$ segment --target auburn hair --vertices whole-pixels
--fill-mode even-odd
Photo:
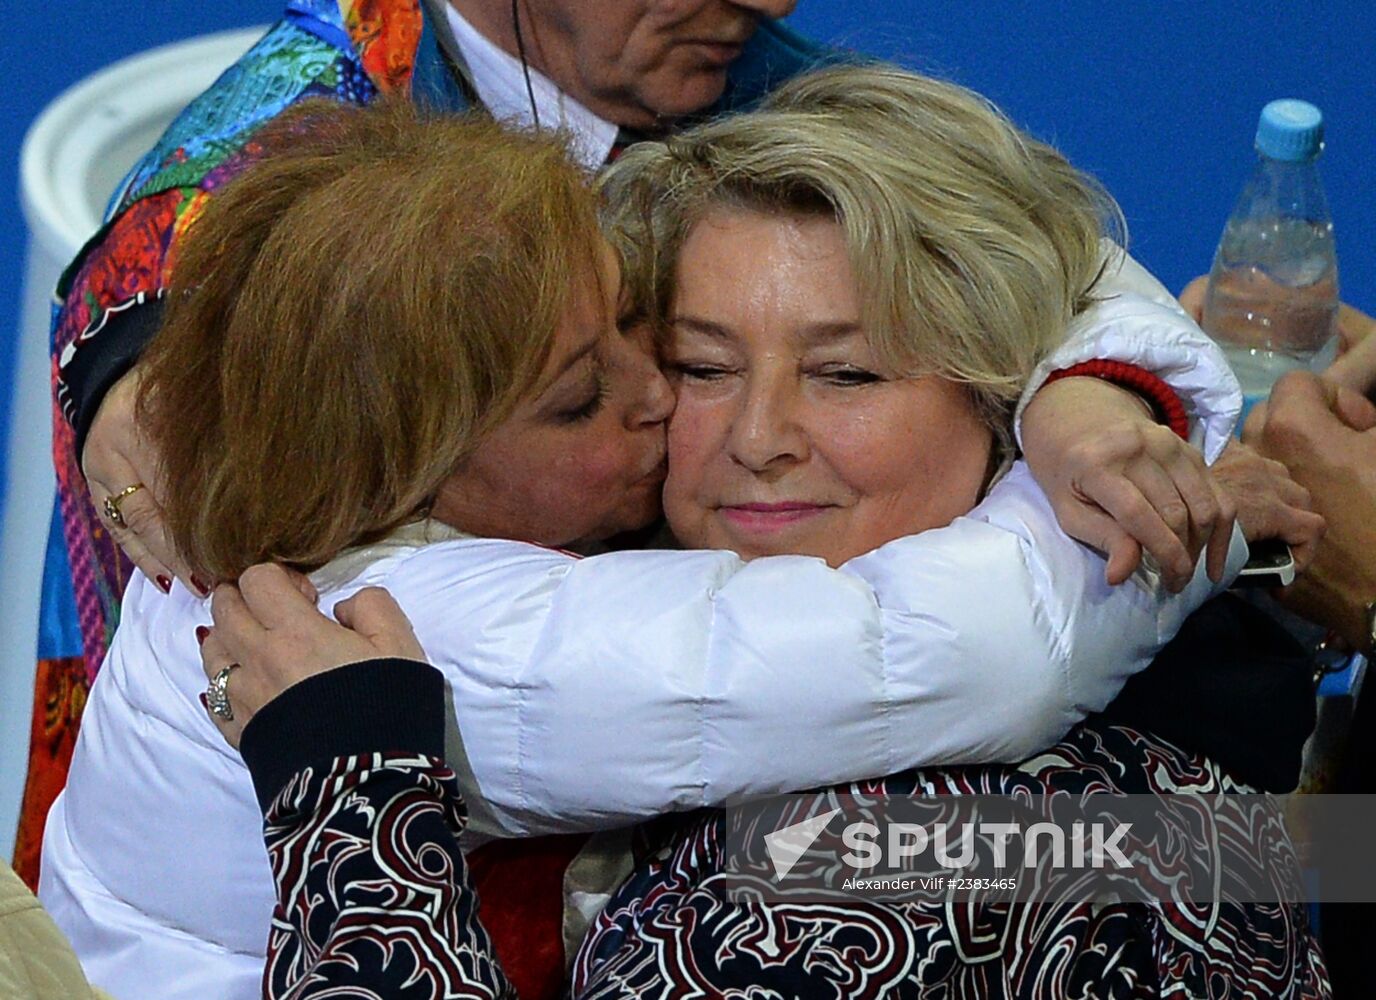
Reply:
[[[325,563],[347,546],[373,541],[423,513],[442,482],[489,429],[507,417],[542,369],[575,275],[594,265],[600,244],[594,200],[579,169],[568,160],[563,136],[522,133],[480,116],[427,115],[400,101],[366,108],[312,101],[290,111],[257,134],[249,151],[257,160],[210,199],[179,245],[163,326],[140,363],[139,425],[160,456],[161,498],[172,541],[193,568],[213,579],[233,578],[253,563],[271,559],[307,569]]]

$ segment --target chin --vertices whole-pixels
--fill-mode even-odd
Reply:
[[[643,104],[662,118],[678,118],[702,111],[714,104],[723,94],[726,84],[726,70],[712,67],[668,75],[664,80],[643,94]]]
[[[771,544],[755,540],[743,543],[740,539],[729,538],[702,546],[710,548],[728,548],[746,561],[758,558],[777,556],[799,556],[820,559],[834,570],[864,552],[843,551],[824,541],[818,541],[815,545],[803,540],[793,544],[783,539]]]
[[[641,530],[659,524],[663,517],[663,512],[660,497],[660,491],[656,488],[643,502],[630,507],[620,512],[607,537]]]

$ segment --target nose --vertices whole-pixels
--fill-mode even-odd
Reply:
[[[620,366],[638,388],[627,411],[627,424],[630,429],[664,423],[672,413],[675,403],[675,397],[653,354],[648,338],[643,331],[633,330],[620,337],[622,360]]]
[[[747,380],[739,409],[731,424],[727,445],[730,455],[739,465],[758,473],[790,466],[807,460],[809,450],[807,435],[799,419],[796,381],[758,377]]]
[[[780,19],[792,13],[797,4],[797,0],[728,0],[732,5],[750,11],[760,17],[772,19]]]

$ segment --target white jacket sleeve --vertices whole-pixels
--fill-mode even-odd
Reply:
[[[1190,420],[1191,440],[1211,463],[1218,457],[1232,432],[1241,408],[1241,391],[1221,351],[1154,277],[1117,245],[1105,239],[1105,272],[1094,292],[1099,300],[1073,321],[1062,345],[1037,367],[1021,397],[1015,414],[1015,432],[1021,445],[1021,419],[1026,406],[1052,372],[1083,362],[1098,359],[1128,362],[1152,372],[1169,384],[1181,398]]]
[[[581,560],[539,547],[504,541],[456,541],[425,547],[382,579],[410,616],[427,654],[448,678],[463,759],[457,764],[480,832],[514,835],[606,828],[671,810],[885,774],[920,764],[1019,760],[1054,742],[1087,713],[1106,704],[1128,676],[1145,665],[1212,589],[1202,573],[1179,598],[1133,583],[1109,589],[1100,557],[1065,538],[1030,475],[1020,464],[973,513],[949,527],[893,542],[836,570],[807,557],[772,557],[745,563],[729,552],[627,551]]]

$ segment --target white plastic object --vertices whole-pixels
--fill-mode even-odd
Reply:
[[[151,50],[117,62],[72,86],[46,107],[27,132],[20,156],[20,197],[29,232],[21,315],[10,396],[11,412],[0,528],[0,693],[0,856],[11,857],[26,766],[37,642],[40,586],[55,485],[52,463],[48,336],[53,289],[63,269],[100,225],[107,201],[127,171],[155,142],[177,113],[206,88],[265,32],[264,26],[202,36]]]

